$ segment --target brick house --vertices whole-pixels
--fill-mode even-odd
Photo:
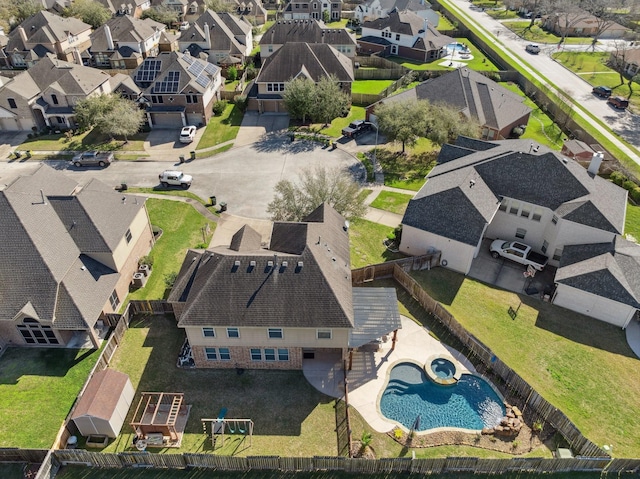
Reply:
[[[96,179],[82,186],[62,173],[42,164],[32,175],[20,177],[0,192],[0,202],[3,213],[3,226],[0,230],[0,242],[4,258],[0,266],[0,343],[22,346],[68,346],[79,338],[89,339],[95,348],[99,347],[99,321],[104,314],[116,312],[128,293],[133,274],[138,271],[138,260],[150,251],[154,241],[144,198],[124,195]]]
[[[283,17],[286,20],[312,19],[325,21],[324,13],[327,13],[329,21],[337,21],[341,19],[342,11],[342,0],[304,0],[302,1],[292,0],[284,6]]]
[[[581,11],[569,14],[561,14],[553,13],[542,18],[542,27],[560,36],[571,36],[592,37],[599,33],[598,38],[607,39],[623,38],[629,29],[615,22],[611,22],[603,20],[585,11]]]
[[[124,1],[112,0],[95,0],[97,1],[112,12],[112,14],[117,16],[124,15],[129,15],[135,18],[140,18],[143,12],[151,7],[151,0],[128,0]]]

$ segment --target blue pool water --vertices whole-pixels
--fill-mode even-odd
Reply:
[[[441,427],[451,427],[477,430],[498,425],[506,412],[502,401],[486,380],[474,375],[464,374],[455,385],[439,385],[430,380],[419,366],[412,363],[400,363],[392,368],[389,381],[380,400],[380,410],[385,417],[400,423],[409,429],[420,431]]]
[[[431,370],[438,378],[443,379],[450,379],[454,377],[456,370],[455,365],[450,361],[446,359],[442,358],[438,358],[433,360],[430,366]]]
[[[457,51],[465,51],[468,49],[461,43],[456,42],[456,43],[447,44],[446,49],[450,51],[454,50]]]

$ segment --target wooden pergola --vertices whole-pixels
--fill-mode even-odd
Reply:
[[[159,435],[161,440],[167,436],[172,443],[178,440],[178,432],[176,429],[176,422],[179,415],[182,412],[184,393],[147,392],[143,392],[138,404],[132,420],[130,424],[139,438],[144,439],[149,439],[151,435]]]

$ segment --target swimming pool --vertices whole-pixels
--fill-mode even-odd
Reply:
[[[490,428],[498,425],[506,412],[502,400],[489,384],[479,376],[464,373],[456,384],[444,386],[437,384],[430,380],[419,365],[407,362],[396,364],[391,370],[388,382],[380,400],[380,411],[386,417],[403,425],[407,428],[422,431],[443,427],[479,430],[485,427]]]
[[[449,52],[454,51],[461,52],[465,51],[468,52],[469,50],[467,46],[461,43],[457,42],[449,44],[445,47]]]

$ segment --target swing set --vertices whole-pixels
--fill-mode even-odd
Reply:
[[[212,444],[214,448],[219,437],[221,441],[221,446],[224,446],[225,434],[229,435],[238,434],[245,436],[249,435],[249,445],[252,446],[252,437],[254,424],[251,419],[227,419],[223,417],[219,417],[216,419],[205,418],[201,419],[204,434],[208,434],[208,430],[211,432]]]

